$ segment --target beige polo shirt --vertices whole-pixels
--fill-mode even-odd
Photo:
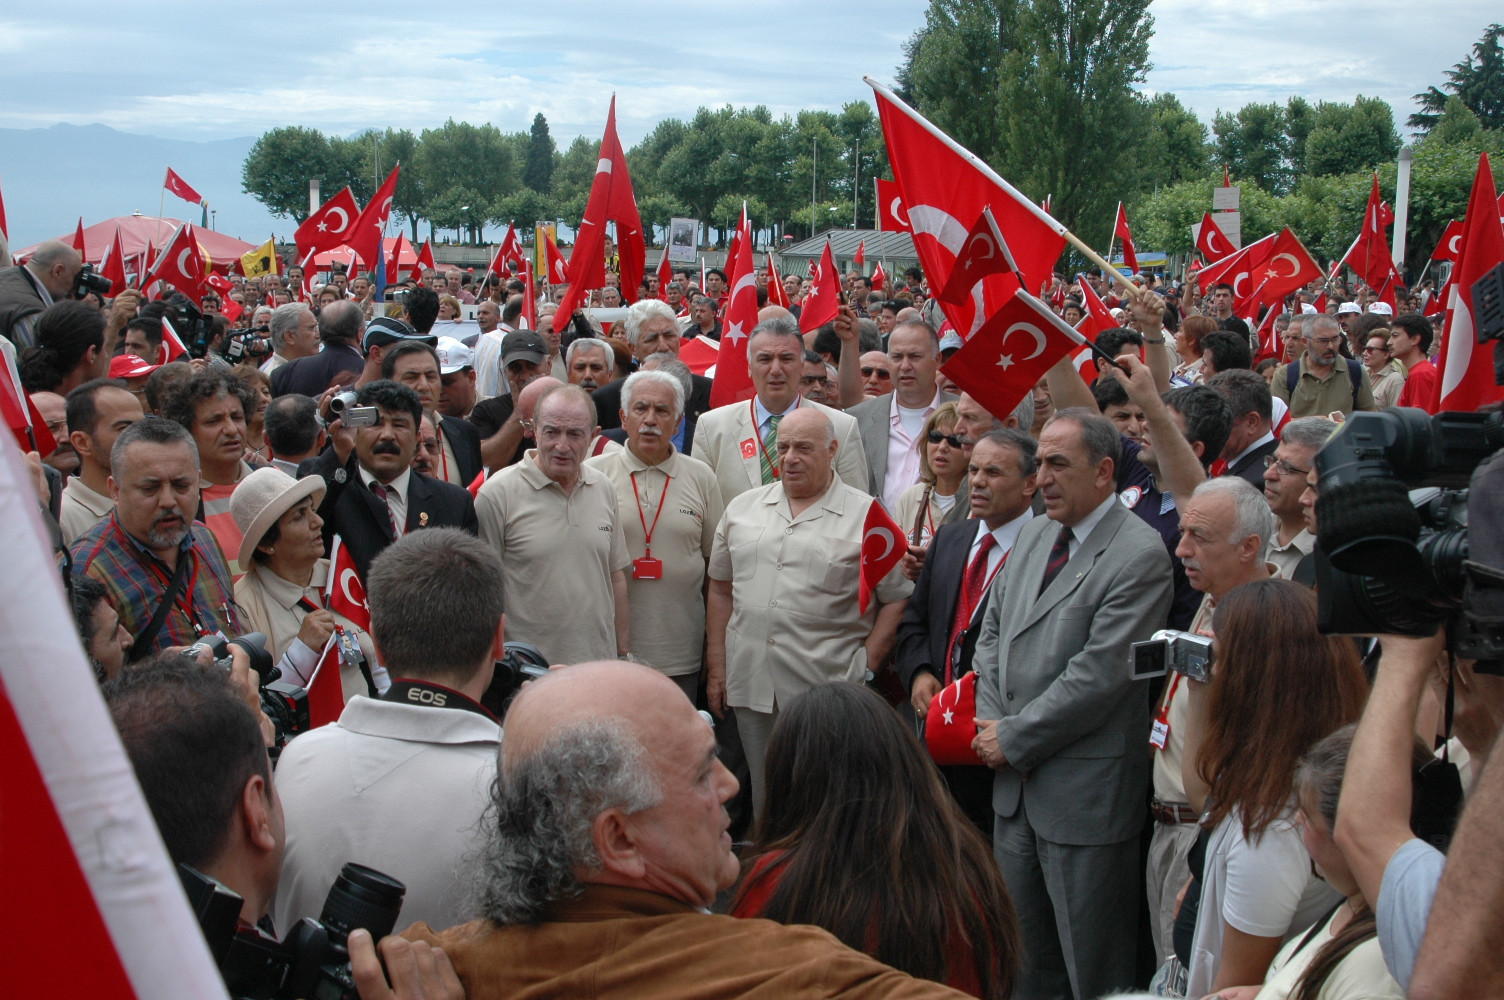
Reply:
[[[1283,580],[1291,580],[1300,562],[1313,551],[1316,540],[1307,528],[1302,528],[1287,544],[1279,545],[1276,539],[1271,539],[1267,559],[1274,569],[1273,575]]]
[[[496,548],[502,558],[507,637],[535,645],[553,665],[617,658],[611,573],[629,569],[630,561],[621,529],[616,492],[609,479],[597,469],[585,466],[573,492],[568,495],[536,465],[536,450],[528,450],[522,460],[490,477],[479,490],[475,503],[481,538]]]
[[[81,478],[74,476],[68,479],[61,496],[59,520],[62,539],[65,545],[71,546],[75,540],[109,515],[116,505],[110,497],[97,493],[83,483]]]
[[[865,615],[858,610],[860,556],[865,518],[874,498],[835,477],[825,495],[794,519],[781,482],[740,493],[730,501],[717,530],[709,568],[710,578],[732,582],[732,611],[726,638],[727,701],[731,705],[768,713],[814,685],[840,681],[862,682],[867,665],[864,643],[874,625],[878,606],[907,599],[913,588],[897,566],[881,581]]]
[[[634,561],[647,555],[646,526],[652,529],[651,557],[662,562],[660,579],[637,579],[629,566],[627,588],[631,612],[632,652],[635,658],[671,677],[696,673],[701,669],[705,623],[704,574],[723,509],[719,485],[712,470],[704,463],[675,451],[661,464],[649,467],[628,448],[619,448],[588,460],[586,465],[604,472],[616,491],[620,522],[628,554]]]
[[[1281,365],[1275,371],[1271,387],[1273,395],[1285,401],[1289,407],[1291,420],[1307,416],[1324,416],[1335,411],[1346,413],[1375,410],[1374,397],[1367,375],[1360,369],[1356,395],[1346,360],[1339,355],[1330,373],[1323,379],[1309,370],[1303,359],[1300,365],[1300,374],[1293,393],[1287,389],[1287,365]]]

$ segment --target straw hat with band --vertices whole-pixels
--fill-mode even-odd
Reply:
[[[251,564],[255,550],[272,526],[289,510],[304,498],[312,496],[317,504],[326,492],[326,482],[317,474],[296,480],[279,469],[268,467],[256,470],[236,487],[231,497],[231,512],[236,525],[242,530],[242,540],[237,559],[240,565],[248,568]]]

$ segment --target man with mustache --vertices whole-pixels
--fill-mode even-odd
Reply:
[[[116,505],[113,513],[81,535],[71,547],[74,574],[86,574],[105,586],[108,599],[134,641],[128,657],[130,662],[171,647],[191,645],[210,632],[237,635],[243,630],[233,604],[233,583],[230,570],[209,528],[193,522],[200,503],[200,467],[193,435],[178,423],[149,415],[121,431],[111,450],[108,487]]]

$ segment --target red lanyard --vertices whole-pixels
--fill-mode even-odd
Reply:
[[[779,479],[780,471],[776,456],[768,451],[764,443],[760,430],[760,424],[757,417],[756,406],[756,397],[749,401],[751,418],[758,447],[762,455],[767,461],[774,479]],[[793,408],[797,408],[803,399],[797,396]]]
[[[667,490],[672,479],[665,474],[665,481],[656,512],[651,526],[648,525],[642,509],[636,478],[636,473],[632,472],[629,477],[631,480],[640,520],[644,530],[646,547],[645,556],[651,557],[651,540],[664,506]]]
[[[184,613],[198,634],[202,635],[206,633],[195,610],[193,601],[199,569],[199,563],[194,549],[190,547],[187,551],[179,550],[179,558],[188,558],[192,560],[192,573],[182,594],[178,595],[175,606]],[[150,564],[150,568],[161,581],[165,588],[171,584],[171,576],[166,574],[162,566],[155,561]]]
[[[441,460],[442,476],[443,481],[448,481],[448,469],[447,456],[444,446],[444,439],[441,425],[437,423],[437,417],[435,422],[436,432],[436,438],[439,455]]]

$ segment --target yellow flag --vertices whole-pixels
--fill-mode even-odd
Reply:
[[[269,239],[266,243],[241,256],[242,268],[246,277],[257,277],[267,274],[275,275],[279,273],[279,261],[275,248],[274,240]]]

